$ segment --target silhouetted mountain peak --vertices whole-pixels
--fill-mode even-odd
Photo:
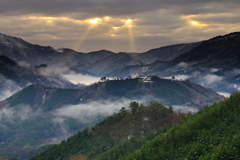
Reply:
[[[221,41],[226,41],[231,39],[235,39],[238,38],[239,40],[240,36],[240,32],[234,32],[226,35],[222,35],[212,38],[206,41],[209,42],[214,42],[212,41],[216,42]]]

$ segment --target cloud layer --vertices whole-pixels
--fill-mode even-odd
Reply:
[[[63,74],[64,77],[69,81],[74,84],[79,84],[90,85],[94,83],[99,81],[102,78],[98,77],[95,77],[87,75],[78,74],[72,71],[71,72],[67,74]]]
[[[123,51],[132,51],[143,52],[153,48],[171,44],[204,40],[216,36],[240,30],[239,20],[240,10],[239,12],[240,3],[236,0],[225,1],[221,0],[202,1],[192,0],[186,0],[182,1],[172,0],[167,1],[163,0],[151,0],[147,1],[141,0],[132,1],[126,0],[119,0],[115,1],[103,0],[96,1],[92,0],[74,0],[66,1],[60,0],[42,1],[24,0],[20,1],[8,0],[0,0],[0,17],[1,21],[0,28],[1,32],[11,35],[21,37],[29,42],[44,45],[50,45],[56,48],[66,47],[75,49],[79,51],[86,52],[103,49],[111,50],[116,52]],[[132,23],[127,23],[129,19]]]
[[[0,73],[0,101],[4,100],[12,95],[17,92],[21,90],[22,88],[15,82],[9,79],[7,79],[3,76]]]
[[[76,119],[80,122],[83,123],[87,123],[92,124],[90,123],[95,122],[97,117],[106,117],[111,115],[115,112],[117,112],[123,107],[127,108],[132,100],[128,99],[121,99],[117,101],[109,101],[97,102],[93,102],[85,104],[71,105],[66,106],[56,110],[55,114],[54,112],[55,120],[57,122],[62,123],[61,119],[67,118],[71,118]]]

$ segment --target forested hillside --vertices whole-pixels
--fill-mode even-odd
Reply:
[[[56,160],[54,159],[64,160],[70,158],[70,156],[82,154],[89,158],[93,158],[99,155],[98,159],[108,159],[109,155],[114,151],[116,151],[113,159],[121,157],[125,152],[125,154],[130,153],[139,148],[145,142],[153,138],[157,134],[159,129],[165,130],[181,120],[181,119],[187,115],[182,113],[174,112],[171,107],[167,108],[161,104],[156,102],[151,102],[147,105],[143,105],[136,102],[130,102],[129,109],[123,108],[117,113],[112,116],[108,117],[102,122],[97,124],[91,129],[87,127],[82,131],[59,144],[52,147],[44,151],[31,159],[32,160]],[[111,148],[113,148],[113,150],[104,155],[103,153]],[[116,146],[119,144],[125,146],[120,148],[122,150],[118,150],[119,146]]]
[[[179,123],[170,129],[164,134],[160,134],[153,140],[148,142],[141,147],[141,149],[126,157],[120,160],[145,160],[152,159],[150,160],[169,159],[195,159],[208,160],[212,159],[216,160],[225,159],[240,159],[240,93],[233,93],[229,99],[226,99],[219,103],[215,104],[200,111],[196,114]]]

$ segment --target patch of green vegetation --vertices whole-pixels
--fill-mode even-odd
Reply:
[[[153,139],[153,140],[146,143],[138,150],[124,158],[120,160],[148,160],[170,159],[168,160],[183,159],[199,159],[203,160],[210,159],[240,159],[240,93],[233,93],[229,99],[225,99],[221,102],[215,104],[200,111],[196,114],[187,118],[182,122],[177,124],[170,129],[164,134],[160,134]]]
[[[146,142],[153,139],[156,135],[157,134],[149,134],[149,135],[143,138],[133,137],[130,139],[120,144],[113,147],[105,152],[102,153],[96,156],[94,159],[99,160],[109,160],[118,159],[122,157],[124,157],[128,155],[138,149]]]

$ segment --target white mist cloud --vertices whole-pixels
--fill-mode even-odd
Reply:
[[[187,113],[190,112],[194,113],[199,111],[199,109],[195,107],[184,106],[180,105],[174,105],[172,106],[174,110],[174,111],[178,111],[183,113]]]
[[[33,111],[33,109],[28,105],[24,104],[20,104],[20,105],[15,106],[11,108],[3,108],[0,112],[0,120],[2,120],[14,123],[16,121],[24,121],[32,117],[33,116],[41,115],[42,113],[42,111],[41,110]]]
[[[181,80],[185,80],[191,77],[187,75],[178,75],[174,77],[176,78],[175,79]]]
[[[176,65],[176,66],[180,68],[187,68],[188,66],[188,64],[184,62],[182,62]]]
[[[48,144],[52,144],[61,142],[61,141],[66,139],[72,135],[72,133],[70,133],[70,130],[67,123],[64,121],[67,119],[60,117],[57,117],[53,118],[53,124],[57,125],[60,130],[61,131],[57,134],[58,136],[53,138],[49,143],[48,141]]]
[[[201,75],[202,74],[198,71],[196,71],[192,73],[191,77],[197,77]]]
[[[67,105],[63,107],[58,109],[53,113],[52,117],[52,123],[60,128],[60,132],[58,133],[56,137],[52,138],[47,144],[55,144],[61,142],[61,141],[66,139],[73,134],[70,130],[68,126],[68,120],[71,119],[77,120],[79,124],[84,125],[92,126],[99,122],[104,118],[111,115],[115,112],[118,112],[123,106],[127,109],[129,105],[132,100],[126,99],[121,99],[117,101],[90,102],[92,103],[73,105]]]
[[[73,118],[83,123],[90,123],[96,120],[96,117],[100,116],[104,116],[105,117],[110,115],[119,110],[123,107],[127,108],[132,100],[126,99],[120,99],[122,100],[114,101],[92,102],[91,103],[74,105],[68,105],[59,109],[57,109],[54,115],[56,117],[54,120],[54,122],[61,123],[64,121],[64,118]]]
[[[220,81],[224,79],[224,77],[219,76],[211,74],[209,74],[203,77],[204,83],[208,84],[212,84],[212,83]]]
[[[210,71],[212,73],[219,71],[220,69],[215,68],[211,68]]]
[[[226,97],[230,97],[231,94],[226,92],[217,92],[218,94],[223,96]]]
[[[74,72],[71,72],[67,74],[62,74],[64,77],[72,83],[75,84],[80,84],[78,83],[82,84],[89,85],[99,81],[100,79],[100,77],[94,77],[92,76],[79,74]]]
[[[234,88],[238,90],[239,92],[240,90],[240,86],[236,85],[237,84],[234,84]]]
[[[48,84],[52,87],[65,88],[69,88],[69,86],[71,83],[64,75],[64,73],[71,73],[70,69],[67,67],[54,67],[48,66],[46,67],[41,67],[34,71],[36,71],[38,75],[42,75],[43,76],[47,79],[50,84]],[[41,83],[43,85],[47,85],[42,82]]]
[[[54,75],[59,74],[65,73],[70,71],[71,70],[67,67],[54,67],[48,66],[45,68],[43,67],[39,69],[41,75],[46,76],[52,76],[54,73]]]
[[[1,101],[11,96],[15,93],[21,90],[22,88],[15,82],[9,79],[7,79],[3,76],[0,73],[0,101]]]
[[[20,61],[19,60],[18,65],[25,68],[30,68],[32,65],[31,64],[26,62],[27,61]]]
[[[240,69],[236,68],[232,70],[234,71],[233,72],[235,75],[240,74]]]
[[[0,92],[0,101],[4,100],[8,98],[21,89],[17,90],[9,90],[6,88]]]

